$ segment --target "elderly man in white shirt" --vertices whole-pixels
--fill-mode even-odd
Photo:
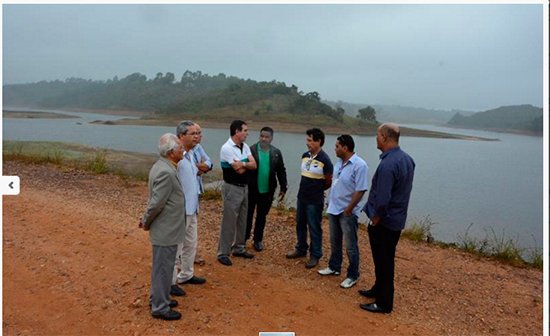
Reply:
[[[206,282],[205,278],[199,277],[194,275],[194,262],[197,249],[198,235],[198,224],[197,217],[199,209],[199,199],[200,189],[197,177],[198,168],[193,157],[192,149],[196,146],[199,140],[199,135],[197,126],[191,121],[183,121],[176,127],[177,135],[183,144],[184,148],[183,158],[178,164],[177,170],[185,198],[186,224],[187,222],[185,237],[178,250],[179,254],[176,263],[179,267],[180,271],[177,275],[177,282],[181,284],[202,284]]]

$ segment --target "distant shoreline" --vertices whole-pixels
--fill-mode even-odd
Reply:
[[[513,129],[492,128],[472,127],[463,126],[463,125],[458,126],[446,124],[445,123],[444,127],[456,129],[464,129],[482,131],[487,131],[500,133],[504,133],[521,135],[541,137],[543,136],[543,132],[538,132],[525,130]]]
[[[404,127],[401,127],[401,135],[404,136],[416,137],[435,138],[478,141],[500,141],[496,138],[488,138],[448,133],[434,131],[430,131]],[[150,126],[173,126],[178,124],[180,120],[152,119],[121,119],[112,121],[101,121],[99,120],[92,122],[93,124],[114,125],[127,125]],[[282,130],[289,133],[305,133],[305,129],[316,126],[311,125],[277,122],[271,122],[247,121],[250,130],[258,131],[263,127],[267,125],[277,130]],[[228,129],[229,122],[221,122],[208,120],[192,119],[203,127],[217,129]],[[349,129],[335,126],[329,127],[321,127],[326,134],[337,135],[349,133]],[[371,131],[363,132],[352,132],[352,135],[371,136],[375,136],[377,132]]]
[[[401,132],[402,136],[433,138],[478,141],[499,141],[499,139],[464,135],[402,127]],[[181,118],[173,119],[134,119],[122,118],[118,120],[111,120],[107,121],[99,120],[93,121],[92,124],[113,125],[163,126],[176,126],[181,120]],[[267,125],[277,130],[281,130],[291,133],[304,133],[307,128],[315,127],[315,125],[272,121],[265,122],[252,120],[246,120],[250,130],[258,131],[263,127]],[[75,108],[69,109],[60,109],[59,111],[91,113],[110,115],[140,117],[148,116],[147,112],[123,110],[116,110],[102,109],[100,110]],[[217,129],[228,129],[229,122],[189,117],[203,127]],[[345,127],[340,127],[336,124],[333,126],[323,126],[321,127],[326,134],[337,135],[350,133],[349,129]],[[371,136],[376,136],[376,130],[364,130],[366,131],[352,132],[352,135]],[[57,114],[49,111],[43,112],[34,111],[30,112],[12,112],[11,114],[28,114],[38,115],[43,114],[54,115]],[[66,116],[72,118],[77,118],[73,116]]]
[[[403,127],[401,127],[401,133],[403,136],[450,139],[477,141],[501,141],[496,138],[489,138],[425,130]],[[305,133],[305,130],[316,126],[303,124],[272,121],[263,122],[252,120],[247,122],[249,129],[256,131],[267,125],[275,129],[290,133]],[[111,121],[102,121],[98,120],[93,122],[94,124],[115,125],[163,126],[173,126],[178,124],[182,120],[178,119],[123,119]],[[203,127],[217,129],[228,129],[229,122],[225,122],[193,118],[193,121],[197,122]],[[349,129],[342,127],[335,126],[329,127],[325,126],[321,127],[326,134],[337,135],[349,133]],[[376,136],[376,131],[366,131],[362,132],[352,132],[352,135],[371,136]]]
[[[3,118],[24,119],[77,119],[81,117],[76,116],[68,115],[60,113],[48,112],[35,112],[33,111],[23,112],[4,110],[3,113]]]

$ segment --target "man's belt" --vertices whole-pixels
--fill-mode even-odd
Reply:
[[[246,184],[236,183],[226,182],[226,183],[239,187],[245,187],[248,185]]]

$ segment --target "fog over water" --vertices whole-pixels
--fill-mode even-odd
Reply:
[[[274,80],[297,86],[304,92],[318,91],[322,99],[354,103],[398,105],[445,109],[463,109],[479,111],[506,105],[532,104],[541,107],[543,100],[543,1],[539,4],[393,5],[357,4],[353,5],[328,4],[298,5],[279,4],[201,5],[178,4],[166,5],[40,5],[3,4],[3,84],[24,83],[77,77],[96,80],[105,80],[140,72],[151,78],[159,72],[173,72],[178,81],[185,70],[198,71],[212,75],[220,73],[261,81]]]

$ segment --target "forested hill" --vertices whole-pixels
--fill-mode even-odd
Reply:
[[[454,114],[459,113],[465,116],[471,115],[476,112],[452,109],[450,110],[424,108],[407,106],[393,105],[370,104],[376,111],[376,119],[380,122],[393,122],[403,124],[430,124],[439,125],[446,124]],[[323,100],[323,102],[333,107],[342,107],[348,116],[356,116],[359,110],[370,105],[368,104],[357,104],[340,101],[335,102],[331,101]]]
[[[115,78],[104,81],[95,81],[77,78],[70,78],[63,81],[44,81],[28,84],[4,85],[3,94],[5,107],[27,107],[57,109],[79,108],[83,109],[130,110],[149,112],[148,118],[191,118],[212,119],[223,121],[238,118],[249,120],[292,122],[310,122],[314,125],[329,125],[349,119],[342,108],[333,108],[321,102],[319,94],[315,92],[304,93],[295,86],[288,86],[282,81],[261,82],[220,74],[213,76],[196,71],[186,71],[178,81],[173,73],[158,73],[155,78],[149,79],[141,73],[134,73],[122,79]],[[366,126],[366,121],[353,118],[351,124],[357,127]]]
[[[543,109],[529,105],[517,105],[515,106],[505,106],[494,109],[476,113],[470,116],[464,116],[459,113],[455,114],[448,123],[449,125],[469,128],[493,130],[512,131],[524,131],[538,133],[542,133],[543,129]]]

